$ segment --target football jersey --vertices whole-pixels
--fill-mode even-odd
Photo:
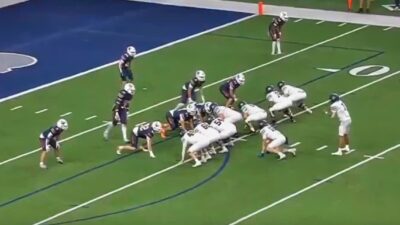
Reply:
[[[155,132],[151,126],[151,124],[150,123],[146,123],[135,127],[134,129],[133,127],[133,133],[137,136],[141,138],[147,138],[147,137],[151,138],[153,137]]]
[[[201,141],[205,139],[205,138],[201,133],[193,131],[188,131],[190,132],[186,132],[184,136],[181,138],[182,142],[186,142],[190,144],[194,144]]]
[[[271,92],[266,95],[266,99],[270,102],[275,103],[281,102],[287,100],[287,98],[282,96],[282,95],[278,94],[280,93],[276,91],[273,91]]]
[[[119,66],[120,70],[125,69],[129,69],[130,67],[131,61],[133,60],[133,56],[128,55],[130,54],[124,53],[121,57],[119,64]]]
[[[280,30],[283,26],[285,23],[286,22],[279,17],[274,17],[272,20],[272,21],[269,26],[270,31],[272,29],[278,29]]]
[[[182,87],[182,89],[186,91],[190,89],[194,91],[196,91],[200,88],[201,88],[204,83],[204,81],[199,81],[197,78],[193,78],[193,79],[185,83]]]
[[[351,120],[351,118],[346,106],[343,101],[340,100],[335,102],[330,106],[332,113],[336,113],[338,117],[339,121],[343,122],[344,121]]]
[[[245,105],[244,105],[242,109],[243,113],[248,113],[249,115],[254,114],[261,112],[265,112],[266,111],[261,108],[255,105],[251,104],[247,104]]]
[[[289,85],[284,85],[281,89],[283,93],[284,96],[289,96],[299,93],[305,93],[305,91],[299,88]]]
[[[223,130],[231,129],[232,125],[234,128],[234,125],[224,121],[219,118],[215,119],[210,123],[210,126],[219,131],[220,132],[225,131]]]
[[[270,125],[267,125],[260,130],[260,134],[261,134],[263,139],[269,139],[274,140],[280,138],[285,138],[285,136],[280,132]]]
[[[64,130],[57,126],[53,126],[49,128],[44,131],[40,134],[40,138],[45,139],[57,139],[63,131]]]
[[[121,90],[118,95],[115,101],[115,106],[114,104],[113,110],[121,109],[125,108],[128,109],[129,107],[129,102],[132,98],[132,94],[131,94],[124,90]]]

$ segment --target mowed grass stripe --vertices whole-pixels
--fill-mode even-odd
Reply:
[[[241,72],[245,74],[275,63],[304,52],[340,38],[351,34],[355,32],[359,31],[368,27],[368,24],[351,30],[315,44],[299,50],[291,53],[270,61],[251,68]],[[129,117],[140,114],[147,111],[165,104],[176,100],[180,98],[180,96],[176,96],[143,109],[130,114]],[[106,126],[106,124],[102,124],[87,130],[78,133],[63,139],[59,142],[65,142],[75,138],[91,132],[102,128]],[[18,155],[12,158],[0,162],[0,166],[30,155],[40,151],[40,147],[36,149],[32,150],[23,154]],[[232,76],[227,77],[219,80],[209,84],[203,88],[208,88],[216,85],[231,78]]]

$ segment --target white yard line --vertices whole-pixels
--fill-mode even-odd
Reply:
[[[398,144],[386,149],[370,158],[368,158],[353,165],[334,174],[324,179],[304,188],[279,200],[270,204],[251,213],[238,219],[228,225],[235,225],[240,223],[256,215],[280,204],[297,196],[318,186],[325,183],[326,182],[345,173],[363,165],[373,160],[373,159],[381,156],[400,147],[400,144]]]
[[[344,26],[348,23],[342,23],[337,26],[341,27]]]
[[[43,109],[35,112],[35,114],[38,114],[48,111],[47,107],[46,109]]]
[[[317,25],[324,23],[326,21],[321,20],[321,21],[316,22]]]
[[[17,106],[10,109],[10,111],[13,111],[24,107],[20,105],[21,106]]]
[[[394,27],[388,27],[384,29],[382,30],[385,31],[392,29]]]
[[[118,63],[118,61],[114,61],[106,64],[74,75],[46,84],[30,89],[27,90],[4,98],[0,99],[0,103],[12,99],[43,89],[72,79],[85,75],[116,64]],[[136,57],[140,57],[159,50],[175,45],[180,43],[200,36],[214,31],[220,29],[233,25],[252,18],[256,17],[258,15],[251,15],[246,17],[212,28],[195,34],[166,44],[160,46],[140,53],[136,55]]]
[[[37,225],[42,224],[52,220],[68,213],[76,210],[79,208],[89,204],[106,197],[112,194],[108,194],[110,193],[116,193],[115,190],[88,201],[77,206],[61,212],[39,222],[34,224]],[[345,93],[341,95],[342,97],[353,93],[357,91],[365,88],[368,87],[373,84],[393,76],[400,73],[400,71],[396,72],[369,83],[361,86]],[[323,106],[330,101],[325,101],[310,108],[313,109]],[[126,187],[125,189],[129,187],[132,186],[133,183],[137,184],[137,183],[141,180],[135,181],[130,184],[123,186]],[[306,111],[302,111],[297,113],[296,112],[295,116],[302,115],[300,114],[306,113]],[[280,120],[276,123],[280,123],[288,119],[284,118]],[[252,134],[248,134],[241,137],[239,138],[245,138],[250,136]],[[160,171],[155,173],[156,175],[161,174]],[[124,190],[120,188],[119,189],[115,189],[120,191]],[[155,175],[153,174],[148,176],[154,177]],[[145,178],[140,179],[144,181]],[[369,160],[371,159],[366,159]]]
[[[329,146],[325,145],[323,146],[322,146],[316,149],[316,151],[320,151],[327,148]]]
[[[366,24],[365,26],[359,27],[331,38],[328,39],[307,47],[294,52],[288,54],[263,64],[257,65],[259,66],[254,67],[242,72],[243,73],[248,73],[283,60],[285,59],[304,52],[319,46],[335,40],[353,33],[368,27]],[[142,113],[162,105],[171,102],[180,98],[180,95],[172,98],[158,103],[143,109],[135,112],[129,115],[129,117]],[[97,130],[107,125],[108,124],[102,124],[92,128],[73,135],[63,139],[59,142],[64,142],[83,135],[90,132]],[[38,148],[28,152],[14,157],[1,162],[0,161],[0,166],[18,159],[34,153],[41,150]],[[216,81],[205,86],[204,88],[208,88],[216,85],[222,82],[231,78],[230,76],[223,79]]]
[[[93,119],[97,117],[97,115],[95,115],[85,118],[86,121]]]
[[[303,19],[302,20],[301,18],[296,20],[293,22],[297,23],[303,20]]]
[[[157,176],[176,168],[188,162],[192,161],[192,159],[188,159],[181,163],[181,162],[156,172],[145,177],[130,183],[119,188],[104,194],[85,202],[78,205],[69,209],[56,214],[41,221],[34,224],[35,225],[46,223],[50,221],[63,215],[67,214],[80,208],[88,205],[92,203],[105,198],[119,192],[138,184]],[[253,134],[247,134],[233,140],[231,141],[235,142],[250,136]]]
[[[68,112],[66,113],[65,113],[61,115],[60,116],[60,117],[64,117],[69,115],[73,113],[72,112]]]
[[[294,147],[300,145],[301,143],[302,142],[297,142],[291,145],[290,146],[290,147]]]
[[[383,160],[385,158],[382,156],[374,156],[368,155],[364,155],[365,158],[374,158]]]

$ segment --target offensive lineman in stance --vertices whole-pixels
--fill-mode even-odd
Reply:
[[[339,145],[338,150],[337,152],[333,152],[332,155],[336,155],[340,156],[344,153],[350,151],[349,144],[349,138],[350,126],[352,121],[349,113],[345,104],[340,98],[341,97],[337,94],[332,94],[328,97],[331,103],[330,110],[330,117],[333,118],[337,115],[338,118],[340,123],[339,128]],[[329,111],[325,111],[326,114],[329,115]]]
[[[283,96],[288,98],[292,101],[293,105],[298,107],[301,109],[306,111],[311,114],[312,112],[312,110],[307,107],[304,102],[307,97],[307,96],[306,92],[302,89],[287,84],[283,81],[279,81],[277,85],[277,86],[281,92],[282,92]]]
[[[242,111],[243,117],[245,120],[246,125],[249,127],[252,132],[255,132],[255,129],[252,123],[252,122],[256,122],[267,119],[267,112],[263,109],[255,105],[246,103],[245,101],[241,101],[240,103],[239,101],[239,109]]]
[[[292,154],[294,157],[296,154],[296,149],[294,148],[286,148],[288,141],[287,137],[270,125],[262,121],[259,125],[264,127],[260,130],[260,134],[262,135],[262,150],[259,156],[259,157],[263,157],[266,151],[267,152],[271,152],[277,154],[279,158],[278,159],[279,161],[287,157],[284,153],[288,152]]]
[[[279,54],[277,55],[282,54],[281,49],[280,42],[282,34],[282,28],[284,24],[288,21],[288,16],[286,12],[281,12],[279,17],[274,17],[272,21],[269,26],[269,36],[271,37],[272,41],[272,51],[271,53],[272,55]],[[277,50],[277,53],[275,53],[275,50]]]

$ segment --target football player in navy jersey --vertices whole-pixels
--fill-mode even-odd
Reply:
[[[269,35],[272,40],[272,50],[271,54],[275,56],[275,50],[277,50],[277,52],[276,54],[280,54],[282,53],[281,50],[280,42],[282,34],[282,28],[284,24],[288,21],[288,16],[286,12],[281,12],[279,17],[274,17],[271,22],[268,29],[269,29]]]
[[[240,73],[240,74],[235,75],[235,77],[222,84],[219,89],[221,93],[227,100],[227,101],[225,106],[231,108],[233,105],[238,99],[235,92],[241,86],[245,84],[245,78],[244,74]]]
[[[167,123],[163,124],[163,128],[161,132],[161,137],[165,139],[168,131],[175,130],[180,127],[181,133],[181,134],[187,132],[187,130],[190,130],[194,128],[193,119],[197,112],[194,104],[189,104],[186,108],[182,109],[175,110],[171,110],[166,113],[166,117]]]
[[[40,159],[40,165],[39,163],[40,168],[46,169],[47,167],[46,163],[47,157],[47,153],[52,149],[54,150],[56,157],[57,162],[63,165],[63,161],[60,154],[60,146],[59,142],[61,133],[66,130],[68,129],[68,124],[66,120],[65,119],[61,119],[59,120],[58,120],[56,125],[52,126],[40,134],[39,139],[42,151]]]
[[[143,123],[136,126],[132,130],[130,143],[131,144],[127,145],[118,146],[117,150],[117,154],[122,154],[123,151],[128,151],[132,152],[140,150],[142,150],[145,152],[149,152],[149,154],[151,158],[155,158],[155,156],[153,152],[152,143],[152,139],[155,133],[160,133],[162,126],[160,122],[159,121],[155,121],[151,123]],[[146,141],[146,147],[142,146],[139,147],[139,139],[145,139]]]
[[[133,80],[133,74],[131,68],[131,63],[133,59],[134,59],[136,54],[136,50],[133,46],[129,46],[127,49],[126,53],[123,54],[120,59],[118,64],[120,75],[122,82],[123,86],[124,85],[129,82],[132,82]]]
[[[108,124],[103,134],[105,140],[108,140],[110,130],[114,127],[119,123],[121,123],[121,127],[123,138],[125,142],[129,142],[129,140],[127,136],[127,124],[129,109],[129,105],[132,98],[135,93],[135,86],[131,83],[127,83],[123,86],[125,87],[119,93],[115,101],[115,103],[112,109],[112,121],[108,123]]]
[[[175,110],[178,109],[182,108],[186,105],[193,102],[196,102],[197,98],[196,93],[198,91],[200,91],[201,96],[203,103],[205,100],[202,90],[202,86],[205,82],[206,78],[206,76],[205,72],[201,70],[197,70],[195,74],[194,78],[187,82],[182,86],[181,97],[181,102],[176,105]]]

